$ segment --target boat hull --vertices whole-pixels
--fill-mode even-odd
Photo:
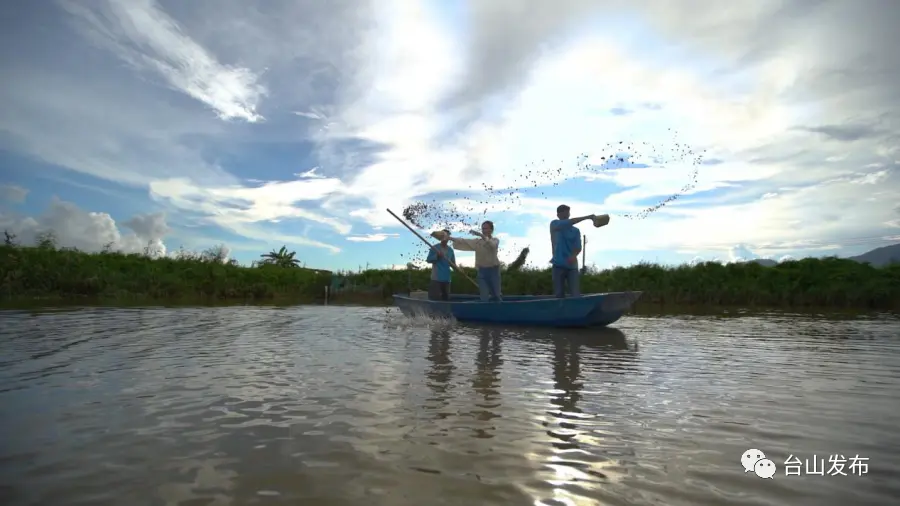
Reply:
[[[504,300],[499,302],[483,302],[475,295],[453,295],[450,301],[437,301],[397,294],[393,296],[395,304],[405,316],[426,316],[434,318],[454,318],[460,321],[502,324],[512,324],[559,327],[600,327],[610,325],[616,321],[638,300],[642,293],[632,291],[589,294],[578,297],[557,298],[553,296],[540,295],[536,296],[504,296]]]

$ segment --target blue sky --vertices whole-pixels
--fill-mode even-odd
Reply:
[[[3,81],[0,85],[0,225],[27,243],[42,231],[53,230],[62,245],[95,251],[110,243],[125,251],[173,252],[181,247],[196,251],[221,243],[242,263],[285,245],[309,266],[334,269],[399,265],[422,249],[387,213],[417,200],[485,199],[478,186],[523,186],[528,171],[560,168],[555,178],[544,177],[510,207],[497,200],[476,210],[495,221],[506,261],[529,245],[532,265],[545,266],[549,256],[547,226],[560,202],[570,204],[574,214],[609,213],[612,223],[602,229],[580,226],[588,241],[588,263],[603,267],[646,261],[677,264],[700,258],[722,260],[856,254],[900,240],[900,139],[898,121],[897,3],[877,2],[864,12],[847,2],[759,0],[742,6],[691,0],[667,7],[651,1],[424,1],[198,0],[192,1],[64,0],[2,5]],[[690,181],[695,165],[682,152],[686,146],[705,157],[689,192],[641,220],[625,217],[670,197]],[[577,163],[580,154],[597,167],[605,154],[627,150],[634,162],[590,171]]]

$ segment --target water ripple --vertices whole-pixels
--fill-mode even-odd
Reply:
[[[140,308],[1,313],[0,427],[7,436],[0,450],[0,501],[8,505],[76,504],[191,505],[291,504],[392,506],[410,504],[678,505],[887,504],[900,495],[900,436],[900,320],[890,314],[850,318],[782,313],[626,318],[614,330],[570,331],[485,327],[407,318],[383,309],[325,307],[233,308]],[[869,472],[862,476],[784,476],[783,464],[790,454],[804,459],[833,454],[869,457]],[[759,448],[780,467],[774,480],[763,480],[741,469],[740,455],[749,448]]]

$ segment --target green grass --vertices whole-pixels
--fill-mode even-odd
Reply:
[[[637,290],[645,292],[640,304],[701,305],[737,305],[783,307],[830,307],[895,309],[900,308],[900,263],[878,268],[846,259],[833,258],[807,259],[782,262],[773,267],[765,267],[755,263],[720,264],[715,262],[669,267],[646,263],[585,274],[581,279],[582,293]],[[502,289],[505,294],[552,294],[550,270],[505,271],[502,276]],[[384,293],[405,292],[408,286],[408,271],[371,270],[348,276],[358,285],[384,285]],[[452,283],[453,293],[477,293],[477,289],[460,275],[454,272]],[[430,274],[428,270],[415,270],[411,272],[413,289],[425,289]],[[474,269],[466,269],[467,274],[474,280]]]
[[[122,301],[135,300],[175,301],[181,299],[198,299],[262,301],[285,299],[310,302],[323,299],[325,285],[331,284],[331,274],[287,265],[241,266],[208,256],[184,255],[179,258],[152,259],[144,255],[112,253],[92,254],[45,245],[37,247],[0,246],[0,296],[5,301],[106,299]],[[581,279],[583,293],[634,290],[644,291],[640,304],[693,305],[700,306],[733,305],[783,307],[822,307],[900,309],[900,264],[879,268],[845,259],[825,258],[783,262],[771,268],[752,263],[730,264],[708,263],[670,267],[651,264],[642,264],[586,274]],[[375,303],[388,301],[392,293],[405,293],[411,281],[412,289],[426,289],[430,270],[368,270],[355,273],[337,273],[356,289],[336,293],[331,302]],[[505,294],[551,294],[550,270],[525,270],[505,270],[502,279]],[[477,293],[477,288],[455,272],[452,286],[455,293]],[[475,269],[466,269],[469,276],[475,278]]]
[[[138,254],[104,253],[90,254],[74,250],[58,249],[51,247],[19,247],[6,245],[0,247],[0,297],[8,301],[41,299],[62,300],[84,298],[126,300],[230,299],[265,300],[284,298],[311,300],[321,297],[330,280],[330,274],[316,272],[301,268],[287,268],[274,265],[266,265],[250,268],[196,256],[154,259]]]

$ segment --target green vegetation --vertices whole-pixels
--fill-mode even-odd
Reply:
[[[36,247],[19,247],[7,236],[7,244],[0,247],[0,297],[6,301],[102,299],[171,301],[181,299],[322,301],[326,286],[331,286],[332,302],[374,303],[389,302],[391,294],[428,287],[429,269],[387,270],[367,270],[355,273],[333,273],[299,267],[294,255],[285,248],[260,256],[264,259],[249,267],[226,261],[226,250],[219,246],[196,255],[183,251],[168,258],[152,258],[150,254],[88,253],[55,247],[52,235],[43,236]],[[634,290],[644,291],[640,304],[782,306],[900,309],[900,263],[878,268],[846,259],[826,258],[782,262],[771,268],[753,263],[728,264],[710,263],[672,267],[644,264],[584,274],[581,284],[583,293]],[[522,269],[513,264],[502,275],[503,292],[509,294],[551,294],[550,270]],[[453,292],[477,294],[477,288],[454,272]],[[467,274],[474,280],[475,269],[466,269]]]
[[[280,267],[290,267],[288,268],[298,267],[300,263],[298,259],[295,258],[295,252],[288,252],[286,246],[281,246],[283,247],[276,251],[275,250],[259,256],[264,260],[259,261],[261,264],[272,265]]]
[[[585,273],[581,280],[582,293],[637,290],[645,292],[638,304],[697,305],[738,305],[784,307],[846,307],[891,309],[900,308],[900,263],[878,268],[851,260],[831,257],[822,259],[809,258],[783,262],[769,268],[755,263],[735,263],[723,265],[715,262],[669,267],[645,263],[632,266]],[[371,270],[350,276],[357,285],[384,286],[384,293],[405,292],[410,284],[415,289],[425,289],[431,271],[424,269],[410,271]],[[502,276],[502,290],[508,294],[552,294],[550,270],[506,270]],[[477,293],[477,288],[454,272],[452,284],[454,293]],[[466,269],[467,274],[474,280],[474,269]]]
[[[107,252],[92,254],[70,249],[55,249],[51,237],[43,237],[36,247],[19,247],[9,244],[0,246],[0,297],[6,301],[91,299],[138,300],[161,300],[165,301],[210,299],[255,300],[289,299],[298,301],[312,301],[322,297],[331,277],[329,272],[300,268],[293,262],[262,262],[252,268],[225,261],[226,256],[224,247],[216,247],[199,254],[181,251],[172,258],[152,258],[148,255]]]

